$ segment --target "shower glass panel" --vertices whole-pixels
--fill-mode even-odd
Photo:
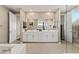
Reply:
[[[79,53],[79,6],[75,5],[70,5],[72,6],[68,5],[67,7],[67,13],[66,26],[66,34],[67,48],[67,53]],[[72,10],[68,10],[70,8]]]
[[[72,14],[72,42],[75,44],[79,44],[79,11],[74,11]]]

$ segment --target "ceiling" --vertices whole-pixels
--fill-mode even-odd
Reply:
[[[5,7],[13,11],[14,12],[19,12],[20,10],[21,9],[22,9],[26,12],[31,11],[29,10],[36,11],[50,11],[48,10],[55,12],[58,8],[62,11],[60,12],[65,12],[67,10],[65,9],[70,10],[76,6],[77,5],[69,5],[66,9],[66,5],[4,5]]]

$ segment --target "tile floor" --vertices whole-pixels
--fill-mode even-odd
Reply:
[[[60,43],[27,43],[27,53],[30,54],[61,54],[59,53],[63,54],[67,52],[68,53],[79,53],[79,47],[76,46],[71,44],[72,43],[68,43],[66,46],[66,43],[58,44]],[[66,49],[66,47],[67,47],[67,48]]]
[[[67,44],[64,40],[61,44],[57,43],[23,43],[21,44],[26,44],[27,55],[28,54],[59,54],[62,53],[60,54],[69,53],[79,53],[79,46],[73,45],[75,44],[69,43],[67,41]],[[15,41],[17,42],[13,42],[16,44],[20,44],[20,41]]]

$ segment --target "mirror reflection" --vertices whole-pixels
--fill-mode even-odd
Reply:
[[[72,35],[73,43],[79,44],[79,9],[78,11],[74,11],[72,14]]]
[[[26,12],[26,18],[25,23],[27,23],[26,26],[27,28],[25,29],[32,30],[52,30],[57,28],[57,22],[55,18],[55,12],[47,11],[49,12]]]

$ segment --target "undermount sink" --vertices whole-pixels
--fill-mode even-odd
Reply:
[[[39,32],[39,30],[29,30],[26,32]]]

